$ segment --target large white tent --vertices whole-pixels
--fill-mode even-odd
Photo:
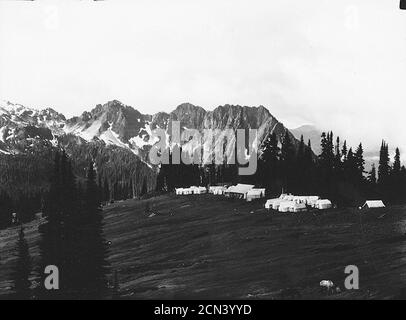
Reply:
[[[384,208],[386,207],[382,200],[369,200],[359,209],[367,209],[380,208]]]
[[[247,192],[247,201],[252,201],[254,199],[259,199],[265,197],[265,188],[253,188]]]
[[[247,198],[247,195],[248,191],[254,188],[254,185],[242,184],[238,184],[235,186],[230,186],[225,192],[226,195],[230,196],[234,196],[245,199]]]

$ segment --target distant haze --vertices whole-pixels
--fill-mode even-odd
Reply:
[[[382,138],[406,151],[406,131],[404,127],[406,93],[406,12],[399,10],[399,1],[365,0],[337,1],[323,0],[239,1],[233,0],[211,1],[86,1],[0,1],[0,96],[5,99],[36,107],[51,106],[68,116],[80,114],[98,104],[117,99],[145,113],[172,110],[182,102],[189,102],[210,109],[226,103],[253,106],[263,105],[288,127],[293,128],[309,122],[322,130],[330,129],[344,137],[354,146],[363,141],[367,150],[378,149]]]

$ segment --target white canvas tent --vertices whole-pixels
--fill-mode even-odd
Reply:
[[[209,193],[211,193],[215,195],[222,195],[226,189],[226,187],[222,186],[210,186],[209,189]]]
[[[367,209],[380,208],[384,208],[386,207],[382,200],[369,200],[359,209]]]
[[[288,201],[293,201],[295,197],[296,196],[289,194],[291,195],[286,195],[281,199]]]
[[[254,185],[240,184],[235,185],[237,186],[230,186],[225,192],[226,195],[228,196],[232,196],[244,199],[246,199],[248,191],[254,188]]]
[[[256,188],[249,190],[247,193],[247,201],[252,201],[254,199],[259,199],[265,197],[265,190],[264,188],[258,189],[260,188]]]
[[[185,189],[181,188],[175,188],[175,191],[176,195],[183,195],[183,190]]]
[[[279,208],[281,204],[282,203],[287,201],[283,200],[278,200],[280,201],[275,201],[272,205],[272,209],[275,210],[279,210]]]
[[[315,208],[322,210],[324,210],[332,208],[332,202],[330,200],[326,199],[321,199],[323,200],[318,200],[315,205]]]
[[[307,205],[314,207],[315,207],[315,206],[317,202],[320,198],[319,196],[308,196],[306,200],[307,201]]]
[[[265,208],[268,209],[268,210],[273,208],[273,204],[277,202],[278,202],[282,201],[278,198],[274,198],[276,199],[268,199],[265,204]]]
[[[281,202],[279,206],[279,212],[290,212],[292,209],[293,211],[294,203],[293,201],[283,201],[285,202]]]
[[[203,194],[207,193],[207,189],[204,187],[199,187],[193,186],[189,189],[192,189],[194,194]]]
[[[290,208],[290,212],[294,212],[295,213],[299,212],[303,212],[307,211],[307,207],[306,204],[302,203],[293,203],[293,204]]]
[[[183,190],[182,194],[185,195],[189,195],[193,194],[193,188],[183,188]]]

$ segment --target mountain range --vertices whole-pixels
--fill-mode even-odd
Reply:
[[[7,154],[16,154],[26,152],[38,144],[55,145],[67,139],[72,143],[90,143],[99,141],[107,146],[113,145],[131,151],[145,162],[148,162],[148,151],[155,142],[151,135],[153,129],[160,128],[170,132],[171,121],[179,121],[182,129],[196,129],[202,132],[205,129],[258,129],[258,140],[260,147],[268,134],[275,132],[280,143],[287,130],[284,125],[280,122],[264,106],[252,107],[233,105],[220,106],[211,111],[207,111],[201,107],[188,103],[181,104],[170,113],[160,112],[153,115],[143,114],[135,109],[116,100],[102,104],[97,105],[89,111],[85,111],[81,115],[68,119],[62,114],[50,108],[40,110],[7,101],[0,102],[0,153]],[[298,146],[298,140],[288,131],[294,144]]]
[[[172,121],[180,121],[181,130],[196,129],[201,132],[205,129],[221,130],[230,129],[257,129],[259,150],[260,154],[263,142],[269,134],[275,133],[280,144],[287,131],[296,149],[300,143],[288,129],[263,106],[255,107],[232,105],[219,106],[212,111],[207,111],[201,107],[188,103],[184,103],[178,106],[171,112],[159,112],[153,115],[143,114],[131,107],[117,100],[112,100],[104,104],[100,104],[76,117],[68,118],[51,108],[38,109],[7,101],[0,101],[0,188],[12,194],[16,194],[23,190],[29,193],[39,193],[48,188],[52,165],[52,150],[56,147],[63,147],[73,161],[73,169],[79,180],[85,177],[89,161],[94,162],[98,171],[99,183],[108,184],[111,193],[120,190],[131,190],[128,196],[133,197],[142,195],[145,191],[152,191],[156,187],[158,168],[149,162],[149,150],[156,142],[156,138],[152,137],[152,131],[157,128],[164,129],[170,137]],[[183,151],[192,152],[196,146],[192,141],[182,144]],[[222,138],[216,138],[215,145],[222,142]],[[226,155],[234,150],[230,147],[226,151]]]

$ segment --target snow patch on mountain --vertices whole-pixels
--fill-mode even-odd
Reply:
[[[160,141],[158,137],[153,137],[153,135],[150,122],[146,121],[144,126],[140,131],[139,135],[136,136],[129,139],[130,145],[134,146],[140,149],[142,149],[146,146],[152,146],[156,143]]]
[[[124,148],[129,148],[129,146],[121,141],[118,136],[118,134],[113,131],[109,128],[109,129],[102,133],[99,137],[99,139],[104,141],[107,145],[115,145]]]

